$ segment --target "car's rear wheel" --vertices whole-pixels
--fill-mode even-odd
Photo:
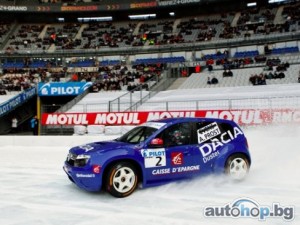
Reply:
[[[233,180],[243,180],[247,175],[249,171],[250,167],[249,161],[248,160],[246,156],[242,154],[234,154],[227,159],[225,166],[225,173],[229,175]]]
[[[136,189],[138,181],[138,178],[136,169],[131,163],[127,162],[119,162],[112,166],[109,170],[107,175],[106,186],[106,190],[112,195],[120,198],[128,196]]]

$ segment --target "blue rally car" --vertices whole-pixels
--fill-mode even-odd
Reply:
[[[187,178],[209,173],[225,173],[234,179],[240,180],[246,177],[249,170],[251,161],[246,137],[239,126],[235,122],[227,120],[202,118],[169,118],[156,121],[147,122],[134,128],[119,138],[111,141],[105,141],[97,142],[71,148],[64,165],[64,169],[71,181],[79,187],[88,191],[99,191],[103,189],[107,191],[112,195],[116,197],[125,197],[131,194],[135,190],[137,186],[146,187],[162,184],[180,179]]]

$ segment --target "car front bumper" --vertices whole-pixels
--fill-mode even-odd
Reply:
[[[69,165],[66,161],[63,167],[63,168],[66,173],[71,181],[75,183],[78,187],[87,191],[94,191],[92,192],[100,191],[102,186],[102,177],[101,173],[97,174],[93,173],[91,167],[76,167]]]

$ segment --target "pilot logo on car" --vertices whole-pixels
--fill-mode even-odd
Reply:
[[[133,193],[138,186],[144,188],[183,179],[211,173],[226,174],[233,179],[241,180],[245,178],[250,168],[251,160],[246,137],[242,131],[234,121],[210,118],[167,118],[151,122],[147,122],[134,128],[122,136],[112,141],[105,141],[90,143],[86,145],[74,147],[70,149],[64,165],[64,169],[70,180],[75,183],[78,187],[88,191],[96,191],[105,190],[115,197],[126,197]]]

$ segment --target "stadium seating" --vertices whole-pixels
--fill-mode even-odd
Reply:
[[[158,58],[150,58],[138,59],[133,63],[134,65],[141,64],[148,64],[165,63],[180,63],[185,62],[185,58],[182,56],[178,56],[180,57],[174,57]]]

